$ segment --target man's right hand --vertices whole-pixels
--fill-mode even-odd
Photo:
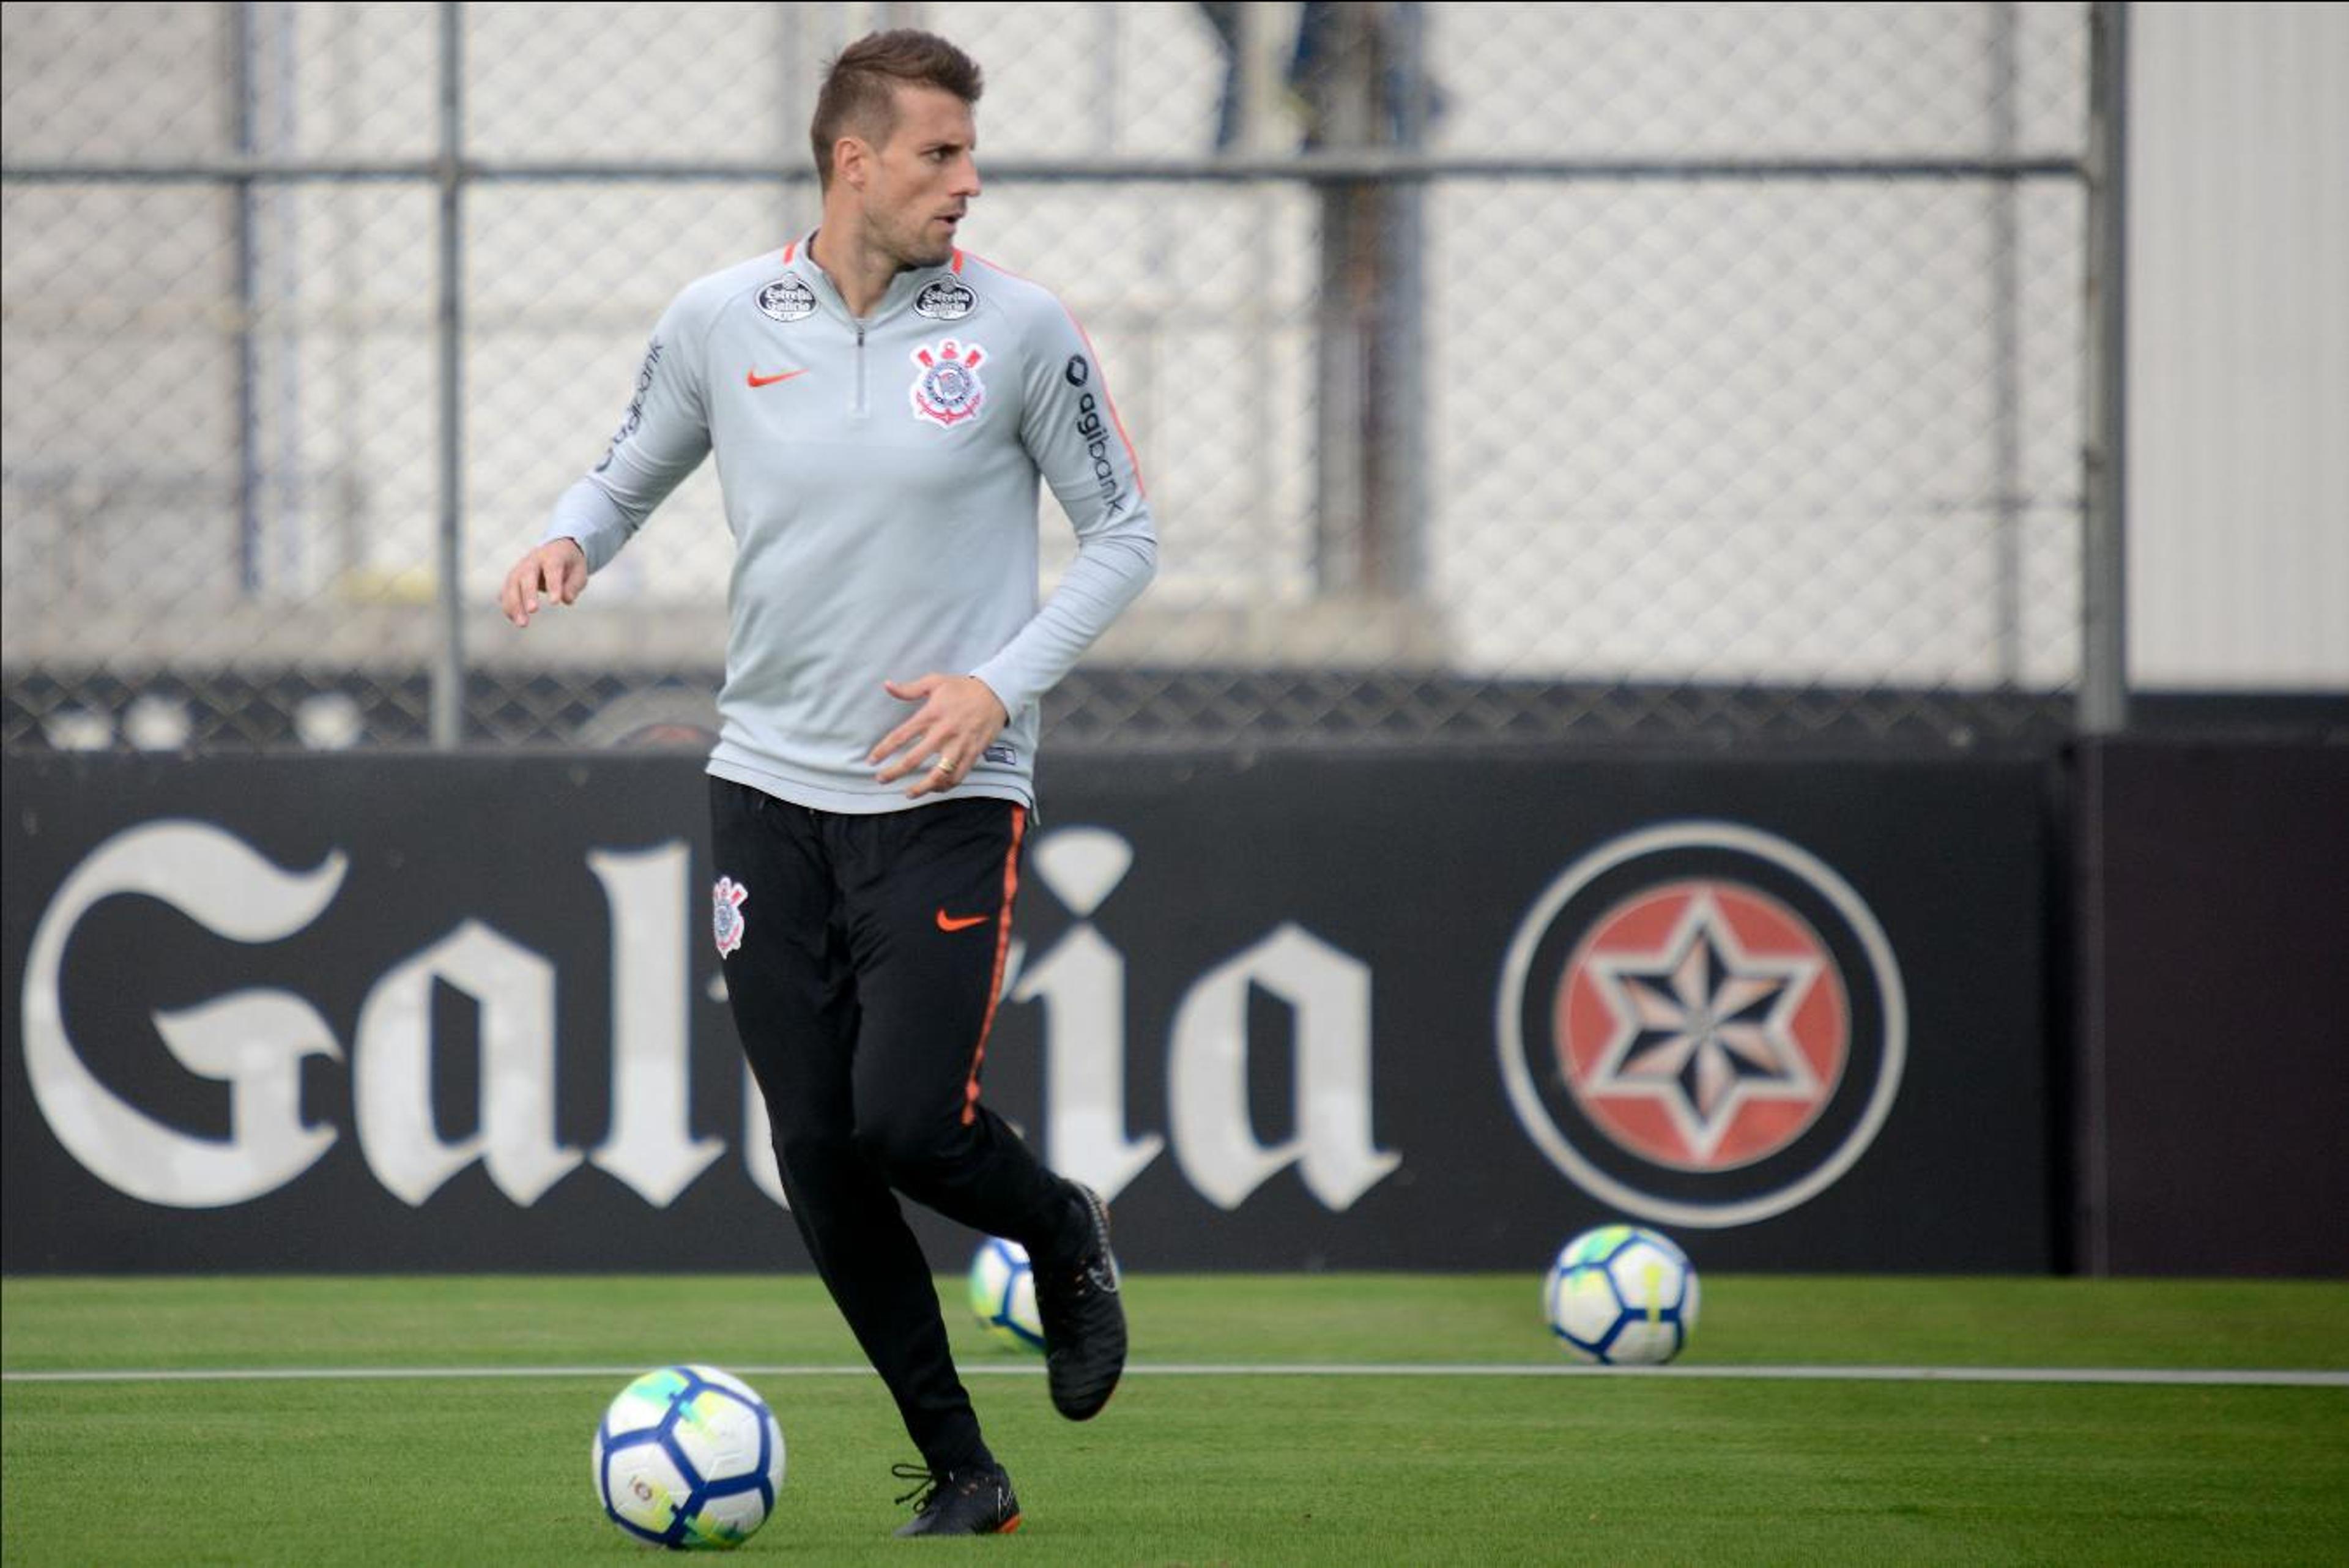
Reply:
[[[584,551],[575,539],[561,538],[540,545],[526,554],[506,576],[499,602],[507,618],[517,627],[525,627],[541,607],[542,596],[552,602],[566,606],[574,603],[588,584],[589,569]]]

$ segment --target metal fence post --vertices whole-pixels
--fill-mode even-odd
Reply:
[[[1320,469],[1315,579],[1323,596],[1403,601],[1419,597],[1423,501],[1424,395],[1421,383],[1423,179],[1341,177],[1321,183],[1321,278],[1318,305],[1317,446]],[[1332,7],[1311,38],[1305,89],[1313,105],[1309,150],[1419,150],[1425,121],[1423,13],[1416,4],[1384,10],[1363,4]]]
[[[236,284],[236,351],[233,391],[237,436],[238,585],[245,595],[254,595],[262,587],[262,548],[260,431],[258,420],[259,348],[255,333],[260,307],[257,254],[256,183],[249,174],[232,182],[235,202],[232,237]],[[226,8],[232,125],[231,148],[240,158],[251,160],[257,150],[256,61],[258,47],[257,0],[233,0]]]
[[[462,535],[462,23],[459,0],[442,0],[440,19],[440,156],[438,164],[440,265],[439,306],[440,510],[437,556],[439,635],[431,668],[431,740],[436,750],[453,750],[461,743],[463,730],[464,684]]]
[[[1993,181],[1989,191],[1991,328],[1994,400],[1991,412],[1993,472],[1992,517],[1996,577],[1996,677],[2002,687],[2020,690],[2024,680],[2023,527],[2026,501],[2023,493],[2022,413],[2024,391],[2021,365],[2018,189],[2013,179]],[[1988,109],[1993,158],[2011,159],[2017,153],[2017,6],[2011,0],[1990,6]]]
[[[2085,507],[2082,588],[2082,668],[2075,726],[2086,734],[2117,734],[2127,723],[2126,552],[2127,201],[2128,7],[2125,0],[2096,0],[2091,20],[2091,119],[2087,164],[2087,411],[2084,470]]]
[[[1426,480],[1429,413],[1425,376],[1424,217],[1430,187],[1426,182],[1406,178],[1389,188],[1389,243],[1394,256],[1386,305],[1393,338],[1388,351],[1389,371],[1376,414],[1382,452],[1381,478],[1387,493],[1383,516],[1387,530],[1381,547],[1388,556],[1388,594],[1416,602],[1425,596],[1428,489]],[[1424,5],[1417,0],[1404,0],[1393,11],[1396,132],[1399,144],[1413,156],[1424,152],[1432,93],[1426,67]]]

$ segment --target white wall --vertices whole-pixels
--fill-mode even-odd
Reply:
[[[2349,5],[2191,2],[2133,5],[2129,274],[2129,638],[2132,684],[2154,688],[2349,689]]]

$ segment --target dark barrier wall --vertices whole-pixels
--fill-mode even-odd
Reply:
[[[1030,848],[987,1093],[1059,1165],[1114,1195],[1125,1261],[1141,1268],[1537,1268],[1578,1228],[1624,1215],[1679,1235],[1703,1267],[2043,1272],[2056,1266],[2046,1061],[2044,769],[2031,763],[1609,760],[1518,754],[1058,758]],[[704,780],[691,758],[637,756],[5,761],[5,1267],[8,1271],[801,1268],[724,1007],[712,941]],[[968,1234],[922,1220],[942,1267]],[[763,940],[756,887],[740,908],[745,942]]]
[[[2349,1274],[2349,745],[2201,745],[2172,742],[2089,744],[2079,754],[2079,1065],[2080,1269],[2090,1272]]]

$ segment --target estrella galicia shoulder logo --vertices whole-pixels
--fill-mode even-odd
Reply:
[[[968,316],[976,307],[977,297],[973,290],[957,279],[942,278],[926,285],[917,295],[914,304],[915,313],[925,317],[939,320],[957,320]]]
[[[813,313],[816,304],[812,291],[797,277],[786,276],[769,283],[759,293],[756,303],[762,314],[778,322],[790,323],[804,319]]]
[[[1568,1179],[1613,1207],[1662,1223],[1713,1228],[1746,1224],[1797,1207],[1840,1179],[1873,1141],[1889,1114],[1905,1067],[1907,1013],[1901,978],[1888,939],[1861,897],[1823,861],[1791,842],[1735,823],[1691,821],[1662,824],[1603,844],[1559,873],[1522,919],[1504,967],[1495,1017],[1500,1065],[1514,1111],[1531,1139]]]

